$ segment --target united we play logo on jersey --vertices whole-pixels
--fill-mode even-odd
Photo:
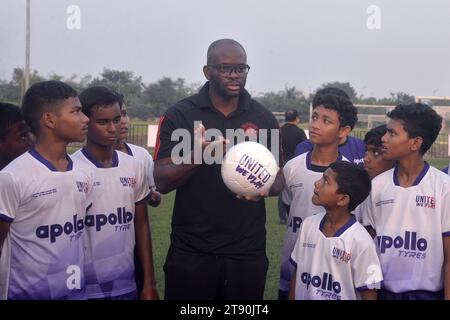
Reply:
[[[416,195],[415,202],[416,200],[416,206],[421,207],[427,208],[434,209],[436,205],[435,197],[433,196],[420,195]]]

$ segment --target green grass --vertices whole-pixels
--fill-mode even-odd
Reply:
[[[173,204],[175,191],[163,196],[163,203],[157,208],[149,207],[153,247],[153,252],[158,291],[161,298],[164,296],[164,276],[163,267],[170,242],[171,222]],[[281,255],[282,244],[286,228],[286,226],[279,223],[277,204],[277,197],[266,198],[267,214],[267,220],[266,224],[267,236],[267,254],[269,261],[269,268],[267,276],[264,299],[276,299],[278,290],[279,266]]]

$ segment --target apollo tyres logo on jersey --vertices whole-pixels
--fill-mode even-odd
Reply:
[[[316,292],[315,291],[316,295],[322,296],[329,299],[336,300],[341,300],[341,296],[339,295],[341,291],[341,285],[338,281],[334,281],[333,276],[325,271],[322,276],[314,275],[309,274],[311,273],[303,272],[301,275],[301,279],[302,283],[306,284],[306,290],[309,290],[315,288]]]
[[[133,213],[126,211],[125,207],[121,207],[116,209],[116,213],[113,212],[108,214],[92,214],[86,215],[85,222],[86,227],[94,228],[97,232],[101,231],[104,226],[108,225],[114,226],[115,231],[124,231],[130,229],[130,223],[133,219]]]
[[[381,254],[385,254],[387,249],[398,249],[398,257],[411,258],[422,259],[426,259],[427,239],[418,237],[417,232],[405,231],[404,236],[397,235],[393,237],[386,235],[377,236],[377,241],[379,249]]]
[[[35,232],[36,236],[41,239],[49,239],[51,243],[55,243],[57,238],[65,234],[65,235],[69,237],[70,241],[78,239],[81,235],[84,227],[84,223],[83,219],[78,219],[78,215],[76,214],[72,216],[72,221],[68,221],[63,224],[55,224],[38,226]]]

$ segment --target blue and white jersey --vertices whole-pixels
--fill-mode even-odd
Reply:
[[[322,167],[314,166],[311,162],[311,151],[294,158],[286,163],[283,169],[286,185],[282,193],[282,199],[284,203],[290,207],[286,234],[284,240],[281,259],[280,277],[279,288],[281,291],[288,292],[293,269],[289,260],[297,238],[297,233],[303,220],[307,217],[323,211],[323,207],[314,205],[312,201],[314,190],[314,183],[321,178],[327,167]],[[337,160],[349,161],[340,155]]]
[[[377,256],[376,248],[371,237],[363,226],[357,222],[355,217],[351,216],[348,222],[338,230],[333,237],[326,237],[322,232],[325,219],[325,211],[305,219],[300,229],[296,243],[291,256],[291,263],[297,267],[296,273],[295,300],[353,300],[360,299],[360,291],[379,288],[383,279],[379,260]]]
[[[153,171],[154,173],[154,163],[153,159],[151,155],[146,149],[136,145],[128,143],[124,143],[128,154],[134,157],[144,165],[144,169],[147,177],[148,184],[151,190],[156,188],[154,180]]]
[[[83,273],[84,253],[82,235],[85,231],[84,222],[86,208],[90,205],[93,180],[93,170],[67,155],[68,163],[67,171],[61,173],[35,150],[31,149],[13,161],[0,172],[0,219],[10,223],[10,228],[1,252],[0,263],[0,299],[86,299],[85,290],[85,278]]]
[[[135,231],[134,227],[135,209],[135,204],[145,199],[149,192],[148,185],[145,176],[143,166],[134,158],[120,151],[114,151],[112,167],[108,168],[104,167],[84,148],[75,153],[73,157],[91,166],[94,171],[93,202],[86,215],[85,224],[86,260],[85,264],[86,290],[89,299],[113,297],[129,293],[136,289],[134,275],[134,259],[133,252],[135,245]]]
[[[450,175],[449,168],[449,166],[446,167],[442,170],[445,174]]]
[[[372,191],[368,198],[361,207],[363,220],[368,222],[376,231],[376,242],[382,268],[385,288],[391,292],[398,293],[416,290],[439,291],[443,289],[443,237],[450,236],[450,181],[449,177],[437,169],[425,163],[424,168],[411,187],[404,188],[399,185],[396,167],[381,174],[372,180]]]
[[[340,145],[339,146],[339,153],[343,155],[348,161],[361,166],[364,166],[365,147],[365,143],[361,140],[357,138],[352,136],[348,136],[346,142]],[[313,143],[309,140],[305,140],[297,145],[295,152],[295,157],[302,154],[313,150]]]

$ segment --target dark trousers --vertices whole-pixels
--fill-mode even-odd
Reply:
[[[266,276],[268,267],[268,260],[265,254],[254,257],[249,257],[245,259],[236,259],[222,256],[206,255],[194,255],[182,253],[170,248],[168,254],[164,267],[165,277],[165,299],[171,300],[263,300]]]
[[[378,290],[378,299],[381,300],[444,300],[444,291],[434,292],[422,290],[410,291],[399,293],[395,293],[384,289]]]

